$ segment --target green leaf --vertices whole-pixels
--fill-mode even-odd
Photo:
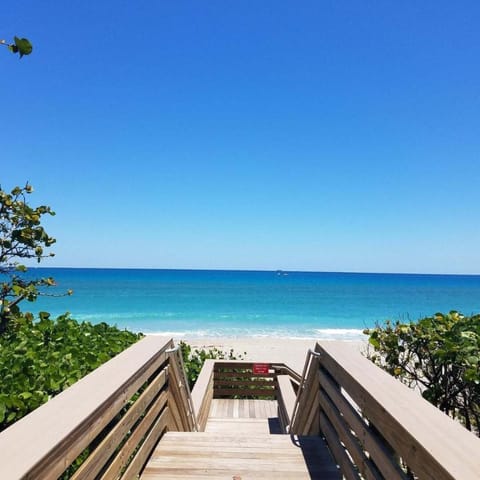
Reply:
[[[28,39],[24,38],[19,38],[15,36],[14,39],[15,45],[19,54],[21,59],[24,55],[30,55],[33,49],[32,45]]]

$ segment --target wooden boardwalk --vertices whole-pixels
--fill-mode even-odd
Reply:
[[[276,401],[262,400],[235,400],[213,399],[205,432],[167,432],[154,452],[141,477],[142,480],[179,479],[247,480],[252,479],[339,479],[340,475],[323,440],[319,437],[300,437],[280,434]]]

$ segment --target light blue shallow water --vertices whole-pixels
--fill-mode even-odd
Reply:
[[[327,273],[164,270],[126,269],[39,269],[30,269],[34,275],[53,276],[58,283],[57,292],[74,289],[74,296],[55,298],[43,297],[33,304],[23,304],[23,308],[36,312],[43,310],[59,315],[67,311],[76,319],[108,323],[146,333],[165,332],[176,335],[227,336],[260,335],[325,339],[359,339],[362,330],[386,319],[415,319],[440,311],[445,312],[455,309],[467,314],[480,313],[480,276]]]

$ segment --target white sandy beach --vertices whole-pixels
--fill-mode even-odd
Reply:
[[[274,363],[277,362],[285,363],[299,373],[302,373],[308,349],[314,349],[317,341],[313,339],[292,339],[281,337],[254,337],[250,336],[240,337],[187,337],[181,338],[174,338],[176,343],[182,340],[188,343],[194,348],[202,348],[209,349],[215,347],[224,351],[229,351],[233,349],[235,356],[241,354],[243,358],[250,361]],[[346,344],[361,350],[365,349],[365,342],[355,341],[350,341]],[[170,337],[165,336],[166,342]]]

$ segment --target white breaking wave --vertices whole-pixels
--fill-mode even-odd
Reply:
[[[361,329],[337,329],[328,328],[324,329],[316,329],[315,331],[319,340],[343,340],[354,341],[365,340],[366,336]]]
[[[331,328],[323,329],[316,329],[305,332],[301,331],[277,330],[241,329],[224,328],[220,329],[187,330],[181,331],[143,331],[149,335],[154,335],[171,336],[177,338],[193,337],[194,338],[240,338],[244,337],[259,338],[278,338],[299,340],[303,339],[307,340],[311,339],[321,341],[347,341],[351,342],[364,341],[368,338],[361,329],[335,329]]]

